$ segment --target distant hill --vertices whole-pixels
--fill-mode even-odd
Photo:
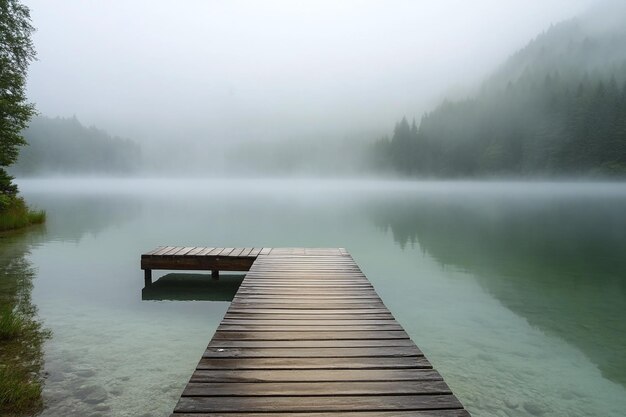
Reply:
[[[38,116],[34,118],[27,129],[23,133],[28,145],[21,149],[18,161],[11,169],[11,174],[19,176],[27,176],[57,174],[63,175],[80,174],[127,174],[133,172],[140,162],[140,149],[137,143],[130,140],[111,136],[104,131],[93,127],[85,127],[75,118],[51,118]]]
[[[624,42],[626,38],[626,3],[614,2],[597,6],[582,16],[555,25],[532,41],[524,48],[512,55],[485,83],[485,89],[502,88],[521,79],[535,75],[558,74],[565,81],[579,81],[584,78],[609,80],[614,74],[618,83],[626,82],[626,49]]]
[[[424,115],[419,125],[411,125],[405,118],[397,124],[391,139],[382,139],[374,148],[379,162],[400,172],[413,175],[450,177],[503,175],[507,176],[626,175],[626,46],[626,5],[615,2],[599,6],[580,17],[555,25],[512,56],[490,77],[484,82],[478,94],[465,100],[454,102],[446,101],[433,111]]]

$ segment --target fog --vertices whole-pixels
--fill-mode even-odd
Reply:
[[[580,14],[596,2],[592,0],[502,0],[384,1],[166,1],[65,1],[27,0],[37,32],[33,36],[39,59],[29,69],[28,94],[41,114],[51,117],[75,117],[86,126],[94,125],[114,135],[138,141],[154,169],[215,165],[236,155],[249,144],[262,148],[264,144],[286,141],[290,143],[359,142],[369,143],[389,133],[402,115],[418,118],[445,98],[464,97],[471,92],[510,55],[553,24]],[[286,154],[287,159],[298,153],[297,146]],[[246,150],[254,155],[254,147]]]

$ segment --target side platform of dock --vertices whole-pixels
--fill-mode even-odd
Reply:
[[[290,416],[311,417],[334,416],[363,417],[375,416],[390,417],[465,417],[469,415],[445,382],[386,307],[369,281],[345,249],[269,248],[168,248],[159,248],[142,256],[142,269],[194,269],[194,265],[210,265],[209,271],[224,265],[249,266],[245,278],[183,392],[171,417],[233,417]],[[204,256],[218,259],[183,259]]]

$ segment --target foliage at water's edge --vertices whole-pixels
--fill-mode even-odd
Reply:
[[[32,281],[37,273],[27,258],[28,252],[27,247],[19,235],[1,236],[0,247],[0,415],[19,416],[32,415],[43,406],[41,393],[42,389],[43,343],[51,335],[43,327],[37,316],[37,310],[31,301]]]

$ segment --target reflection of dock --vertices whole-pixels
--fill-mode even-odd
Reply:
[[[142,300],[153,300],[157,301],[164,300],[189,301],[232,301],[245,275],[223,275],[220,280],[214,280],[203,274],[177,274],[171,273],[160,278],[151,285],[144,287],[142,291]]]
[[[252,416],[282,417],[295,414],[303,417],[346,416],[375,416],[396,417],[405,416],[454,417],[469,416],[442,378],[396,321],[352,258],[344,249],[251,249],[171,248],[159,259],[158,249],[142,257],[142,268],[191,269],[192,264],[210,265],[213,270],[249,262],[249,269],[226,314],[197,366],[176,407],[172,416]],[[215,259],[176,259],[177,255],[190,257],[207,256]],[[227,256],[250,259],[223,259]]]

